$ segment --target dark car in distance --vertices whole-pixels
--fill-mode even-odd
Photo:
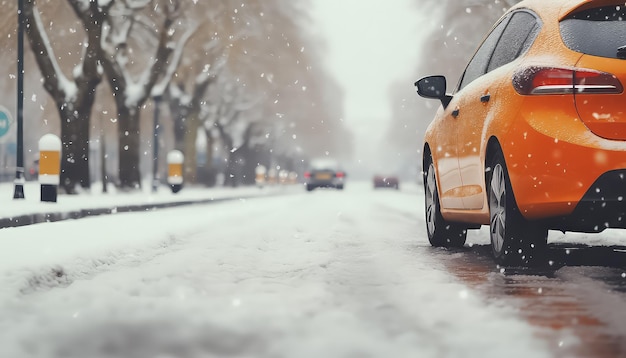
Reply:
[[[343,191],[345,178],[345,172],[341,169],[339,164],[336,160],[325,158],[321,159],[312,160],[309,170],[304,173],[305,181],[306,179],[305,186],[308,192],[318,188],[334,188]]]
[[[374,189],[383,188],[392,188],[398,190],[399,188],[399,179],[395,176],[391,176],[375,175],[373,179],[373,183]]]

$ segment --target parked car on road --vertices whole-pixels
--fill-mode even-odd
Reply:
[[[338,162],[333,159],[324,158],[312,160],[310,167],[304,174],[305,180],[305,186],[308,192],[321,187],[328,188],[335,188],[340,190],[344,190],[345,173],[341,168]]]
[[[423,151],[423,168],[426,197],[426,219],[429,242],[435,246],[461,246],[465,243],[467,230],[489,224],[492,249],[497,263],[508,265],[524,265],[536,261],[547,247],[547,230],[554,229],[563,231],[600,232],[608,228],[626,228],[626,96],[623,85],[626,81],[626,12],[624,1],[562,0],[558,1],[526,0],[513,7],[497,22],[472,57],[452,94],[446,94],[447,82],[444,76],[428,76],[415,83],[420,96],[440,100],[442,104],[426,133]]]
[[[399,189],[399,181],[398,177],[394,176],[375,175],[373,179],[373,185],[375,189],[380,188],[390,188]]]

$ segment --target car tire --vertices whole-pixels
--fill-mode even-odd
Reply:
[[[510,180],[504,156],[500,150],[494,154],[489,162],[489,167],[486,180],[489,204],[490,222],[490,239],[493,253],[496,263],[503,266],[533,266],[539,264],[547,251],[547,228],[539,223],[526,220],[521,214],[517,206]]]
[[[462,247],[465,243],[468,229],[461,224],[449,222],[443,218],[440,209],[439,197],[434,166],[431,157],[428,157],[425,163],[426,172],[424,180],[425,198],[425,213],[427,233],[430,244],[436,247]]]
[[[311,191],[315,189],[315,187],[311,185],[307,184],[306,186],[306,190],[310,192]]]
[[[340,184],[342,185],[338,185],[336,188],[339,190],[343,190],[344,189],[344,185]]]

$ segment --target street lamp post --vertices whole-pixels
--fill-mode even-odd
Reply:
[[[153,98],[154,102],[154,123],[153,146],[153,173],[152,188],[152,192],[156,192],[160,184],[158,172],[158,160],[159,142],[158,138],[159,128],[159,118],[160,102],[163,96],[159,95],[155,95]]]
[[[24,68],[24,5],[23,0],[18,0],[18,28],[17,35],[18,39],[17,80],[17,148],[16,175],[14,185],[14,199],[25,199],[23,187],[24,183],[24,169],[23,146],[23,104],[24,86],[23,84]]]

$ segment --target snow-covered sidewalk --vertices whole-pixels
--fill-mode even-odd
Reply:
[[[268,186],[261,188],[252,186],[232,188],[184,187],[182,191],[175,194],[166,186],[159,187],[157,192],[152,192],[150,185],[144,185],[142,190],[135,192],[117,192],[114,187],[110,187],[107,193],[102,193],[101,185],[93,184],[91,192],[84,192],[77,195],[59,195],[56,203],[40,201],[40,188],[38,182],[27,182],[24,186],[25,199],[13,199],[14,183],[0,183],[0,228],[21,226],[36,223],[80,218],[90,216],[120,212],[145,211],[160,208],[199,203],[207,203],[228,200],[244,199],[262,196],[279,195],[295,190],[301,190],[300,185],[290,186]]]

